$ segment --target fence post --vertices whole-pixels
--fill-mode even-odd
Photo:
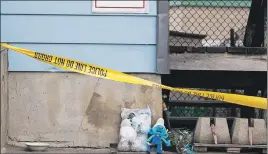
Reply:
[[[8,85],[7,81],[8,77],[8,69],[7,71],[8,65],[8,49],[2,48],[1,46],[0,55],[0,95],[1,113],[1,153],[4,152],[4,146],[6,145],[7,141],[7,132],[8,126],[7,128],[8,122]]]

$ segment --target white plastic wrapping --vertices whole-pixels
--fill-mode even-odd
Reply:
[[[122,108],[121,116],[122,120],[120,127],[119,141],[118,146],[118,151],[130,151],[141,152],[146,151],[146,141],[148,136],[147,135],[151,127],[151,111],[149,107],[145,108],[147,109],[132,109]]]

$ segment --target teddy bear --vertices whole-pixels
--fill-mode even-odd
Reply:
[[[118,147],[117,147],[119,151],[129,151],[131,150],[130,147],[135,141],[137,136],[137,134],[134,128],[133,128],[129,119],[125,119],[121,122],[120,135],[120,140],[118,144]]]
[[[146,141],[148,136],[147,135],[150,129],[151,125],[151,112],[149,107],[145,108],[147,109],[129,109],[123,108],[121,112],[121,117],[122,119],[120,131],[120,140],[118,144],[118,151],[132,151],[139,152],[146,151]]]
[[[150,115],[150,114],[140,112],[136,118],[135,116],[132,120],[132,125],[133,127],[136,131],[137,132],[137,136],[135,140],[131,146],[131,151],[140,152],[145,152],[147,148],[146,139],[147,141],[147,135],[150,129],[151,120]]]

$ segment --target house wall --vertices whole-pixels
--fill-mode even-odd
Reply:
[[[120,111],[121,107],[132,108],[144,108],[150,105],[153,115],[153,122],[162,115],[162,98],[160,89],[116,82],[64,71],[10,50],[8,57],[8,115],[8,144],[20,146],[24,146],[24,142],[39,141],[46,142],[55,147],[89,147],[100,148],[109,147],[110,143],[117,143],[120,121]],[[150,1],[149,14],[129,15],[123,14],[96,15],[91,12],[91,1],[1,1],[1,41],[16,46],[37,51],[74,59],[124,72],[129,72],[135,75],[161,84],[160,76],[154,74],[156,70],[156,1]]]
[[[92,1],[42,1],[1,1],[1,41],[9,43],[16,46],[34,50],[41,52],[67,57],[113,69],[124,72],[156,73],[156,28],[157,8],[156,1],[149,1],[149,14],[106,14],[94,14],[91,10]],[[15,52],[10,52],[9,57],[9,71],[63,71],[46,64],[44,64]]]

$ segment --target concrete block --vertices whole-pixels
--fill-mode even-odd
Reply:
[[[231,143],[230,134],[226,118],[215,118],[215,122],[216,132],[217,140],[218,144],[229,144]]]
[[[1,47],[0,52],[0,89],[1,93],[0,94],[1,112],[1,148],[3,148],[7,143],[7,138],[8,120],[8,81],[7,83],[8,75],[8,50]]]
[[[249,131],[248,119],[242,118],[236,118],[234,121],[232,128],[231,137],[232,135],[232,144],[239,144],[246,145],[244,144],[248,145],[249,143],[249,138],[248,129]]]
[[[13,140],[15,146],[25,141],[29,142],[34,141],[45,142],[51,142],[50,147],[79,147],[106,148],[110,146],[110,143],[117,143],[121,119],[120,115],[122,107],[129,108],[145,108],[149,105],[152,112],[152,123],[162,116],[162,104],[161,89],[146,86],[130,84],[101,79],[76,73],[72,73],[26,72],[9,72],[8,77],[8,104],[9,102],[8,130],[9,140]],[[134,75],[154,82],[161,83],[161,78],[157,75],[150,75],[142,74]]]
[[[197,122],[195,130],[195,143],[206,143],[208,144],[213,143],[213,138],[210,126],[210,118],[200,117]]]
[[[265,120],[263,119],[251,119],[251,125],[253,126],[252,133],[252,144],[255,145],[259,145],[263,144],[266,145],[267,143],[267,138],[266,133],[267,133],[266,129]]]

